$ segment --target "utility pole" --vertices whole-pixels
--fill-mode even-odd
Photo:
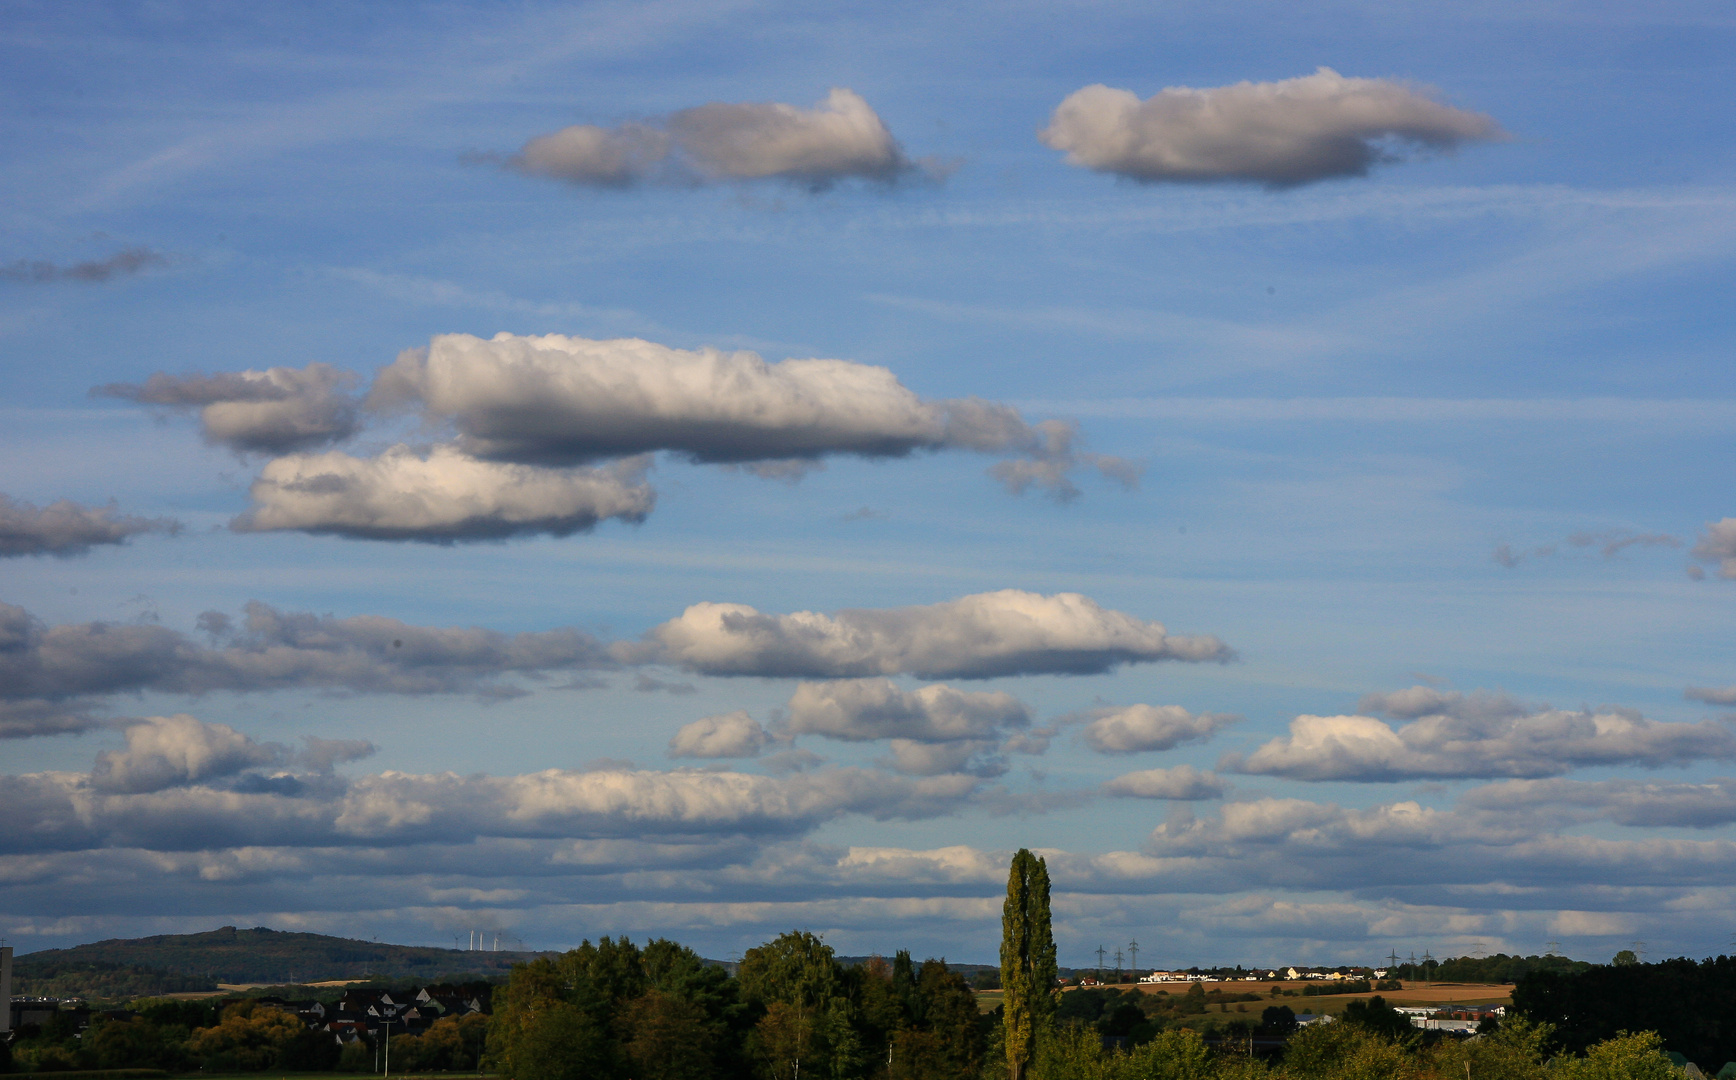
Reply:
[[[385,1063],[384,1076],[389,1078],[389,1031],[392,1021],[391,1019],[382,1019],[382,1025],[385,1029]]]
[[[1139,948],[1138,941],[1134,939],[1129,942],[1129,947],[1131,974],[1131,978],[1138,980],[1137,955]]]
[[[1098,958],[1097,973],[1099,981],[1102,981],[1104,974],[1104,961],[1106,950],[1101,944],[1096,950],[1097,960]]]
[[[1557,955],[1560,945],[1559,940],[1551,940],[1546,943],[1548,950],[1546,955],[1552,956]]]
[[[1389,975],[1396,976],[1396,969],[1398,965],[1398,958],[1396,954],[1396,950],[1392,950],[1389,954]]]
[[[1115,972],[1116,974],[1116,984],[1120,984],[1122,980],[1123,951],[1118,947],[1115,951],[1114,957],[1116,964]]]

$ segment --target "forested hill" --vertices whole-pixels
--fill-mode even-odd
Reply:
[[[478,951],[388,944],[307,933],[225,927],[204,933],[107,940],[63,949],[50,949],[19,956],[15,960],[16,994],[36,992],[25,987],[68,984],[85,971],[92,976],[121,969],[148,970],[204,983],[305,983],[366,977],[447,981],[462,975],[505,975],[513,965],[533,958],[537,953]]]

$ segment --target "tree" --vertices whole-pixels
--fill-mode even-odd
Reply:
[[[705,1080],[716,1073],[716,1031],[703,1007],[688,999],[653,988],[626,1005],[616,1016],[615,1025],[626,1059],[633,1065],[635,1080]]]
[[[1342,1017],[1344,1023],[1361,1027],[1371,1033],[1398,1040],[1411,1034],[1414,1028],[1407,1016],[1388,1006],[1382,996],[1375,995],[1369,999],[1351,1001],[1346,1005]]]
[[[581,1080],[607,1072],[610,1056],[606,1033],[591,1015],[570,1002],[572,992],[560,968],[541,957],[529,964],[514,966],[508,986],[495,998],[496,1010],[489,1023],[488,1051],[499,1074],[511,1080]]]
[[[219,1024],[192,1032],[187,1045],[190,1055],[201,1062],[207,1071],[257,1071],[273,1068],[307,1068],[300,1060],[310,1039],[308,1030],[295,1014],[249,1000],[244,1000],[225,1008]],[[336,1056],[335,1043],[332,1048],[332,1058]]]
[[[1004,991],[1004,1028],[1009,1080],[1024,1080],[1035,1058],[1039,1035],[1052,1011],[1057,968],[1050,909],[1050,883],[1045,861],[1022,848],[1012,858],[1003,915],[1003,937],[1001,945],[1001,978]]]
[[[742,995],[751,1004],[764,1005],[767,1011],[758,1026],[761,1053],[775,1076],[824,1075],[838,1071],[856,1049],[849,1026],[842,973],[831,948],[809,931],[791,931],[746,953],[737,973]]]
[[[1281,1005],[1267,1007],[1262,1014],[1259,1029],[1262,1033],[1283,1037],[1288,1037],[1298,1028],[1294,1012],[1290,1007]]]
[[[1633,950],[1625,949],[1619,951],[1613,958],[1611,963],[1615,966],[1630,966],[1635,965],[1639,962],[1636,954]]]

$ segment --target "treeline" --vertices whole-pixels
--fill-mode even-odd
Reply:
[[[497,993],[487,1060],[508,1080],[586,1080],[616,1077],[650,1080],[691,1080],[885,1077],[889,1080],[974,1080],[982,1075],[989,1027],[966,980],[937,959],[915,966],[907,953],[850,967],[840,963],[829,946],[810,933],[793,931],[746,953],[734,977],[672,941],[654,940],[641,949],[625,939],[585,943],[556,960],[542,959],[514,970],[506,990]]]
[[[1736,1059],[1736,957],[1722,956],[1698,962],[1683,958],[1654,963],[1588,967],[1578,972],[1543,971],[1531,973],[1513,988],[1514,1008],[1539,1021],[1552,1024],[1563,1047],[1576,1053],[1621,1031],[1646,1030],[1659,1032],[1668,1047],[1701,1064],[1717,1065]]]
[[[1512,956],[1503,953],[1487,957],[1454,957],[1444,961],[1400,964],[1388,974],[1402,981],[1480,982],[1493,983],[1517,982],[1533,972],[1548,971],[1568,973],[1585,971],[1593,967],[1590,963],[1555,955]]]
[[[1384,1018],[1365,1023],[1348,1019],[1306,1027],[1290,1037],[1279,1057],[1269,1060],[1226,1044],[1212,1045],[1195,1030],[1169,1030],[1132,1049],[1106,1048],[1103,1039],[1087,1026],[1058,1024],[1038,1044],[1033,1074],[1041,1080],[1461,1080],[1465,1077],[1492,1080],[1681,1080],[1682,1074],[1665,1055],[1656,1033],[1626,1035],[1591,1046],[1583,1057],[1556,1053],[1547,1027],[1516,1021],[1481,1039],[1432,1038]],[[985,1075],[986,1080],[1006,1080],[1004,1068]]]
[[[118,1001],[186,992],[214,991],[218,987],[209,979],[134,964],[94,961],[56,962],[21,964],[15,972],[13,993],[19,997],[76,998]]]
[[[119,1016],[94,1015],[82,1035],[78,1030],[78,1013],[62,1010],[44,1024],[21,1028],[9,1050],[0,1042],[0,1071],[55,1073],[76,1070],[141,1069],[212,1073],[337,1070],[350,1073],[380,1071],[382,1046],[363,1038],[340,1047],[333,1033],[308,1027],[296,1014],[254,998],[211,1001],[141,1001]],[[458,1017],[441,1017],[420,1035],[393,1035],[389,1048],[394,1071],[475,1071],[481,1063],[487,1040],[489,1017],[476,1013]]]

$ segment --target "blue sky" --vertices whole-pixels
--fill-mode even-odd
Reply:
[[[993,957],[1006,855],[1024,845],[1049,854],[1064,965],[1136,936],[1153,964],[1368,962],[1389,952],[1563,951],[1599,960],[1642,939],[1652,955],[1723,952],[1736,862],[1730,634],[1736,531],[1725,487],[1736,420],[1729,285],[1736,240],[1728,13],[1716,4],[1164,5],[399,4],[258,10],[158,3],[8,6],[0,27],[0,400],[1,804],[22,829],[0,857],[0,932],[24,949],[236,922],[438,944],[480,926],[547,948],[606,933],[671,936],[722,957],[798,925],[852,954],[905,947],[975,962]],[[535,453],[485,439],[528,437],[547,391],[488,412],[520,345],[549,367],[647,378],[705,349],[847,362],[804,375],[825,422],[655,423],[625,395],[562,398]],[[1038,137],[1075,92],[1098,83],[1136,96],[1145,144],[1243,162],[1272,131],[1328,131],[1375,165],[1267,183],[1301,151],[1183,179],[1104,140],[1068,156]],[[561,514],[405,526],[405,478],[454,467],[579,501]],[[596,184],[597,157],[539,167],[533,140],[572,131],[669,156]],[[304,405],[325,427],[295,439],[216,428],[206,405],[243,399]],[[779,165],[749,141],[774,113],[699,107],[778,102],[802,119],[809,166]],[[1162,90],[1261,84],[1187,131],[1165,126]],[[722,630],[684,652],[690,605],[747,604],[779,645]],[[1271,112],[1330,68],[1387,113],[1356,128],[1339,97]],[[834,87],[869,110],[864,144],[822,126]],[[844,439],[884,406],[903,425],[880,450]],[[671,757],[708,730],[735,756]],[[374,497],[365,528],[321,497]],[[375,374],[390,365],[416,388],[389,404]],[[1189,655],[1176,636],[1216,638],[1230,653]],[[1020,469],[1074,486],[1010,491]],[[1043,443],[1046,420],[1075,424],[1070,446]],[[958,401],[996,407],[994,433]],[[716,386],[680,408],[724,408]]]

